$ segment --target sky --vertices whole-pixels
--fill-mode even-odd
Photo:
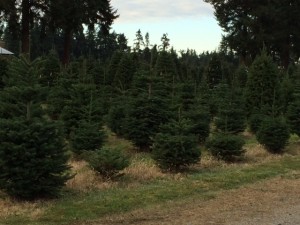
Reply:
[[[150,36],[150,44],[161,44],[161,38],[164,33],[167,33],[170,40],[170,45],[174,47],[177,50],[182,50],[193,49],[200,53],[204,51],[213,51],[217,49],[221,40],[221,34],[222,32],[213,14],[213,9],[211,5],[201,0],[111,0],[111,4],[113,8],[118,10],[120,17],[116,19],[112,28],[117,33],[124,33],[128,40],[128,45],[133,46],[136,32],[140,29],[143,35],[144,35],[148,32]]]

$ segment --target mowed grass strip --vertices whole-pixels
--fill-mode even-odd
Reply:
[[[134,209],[150,207],[157,204],[163,204],[169,201],[183,200],[191,197],[204,200],[212,197],[220,191],[237,188],[247,184],[254,183],[264,179],[268,179],[276,176],[289,174],[291,172],[300,170],[300,157],[285,156],[279,160],[272,162],[244,167],[219,168],[213,169],[201,170],[187,174],[179,179],[162,179],[132,187],[117,187],[102,191],[94,191],[83,194],[69,193],[62,198],[53,202],[46,208],[42,214],[34,218],[26,217],[26,215],[17,215],[0,219],[0,224],[7,224],[11,225],[20,224],[41,225],[64,224],[78,224],[101,218],[102,216],[129,211]]]

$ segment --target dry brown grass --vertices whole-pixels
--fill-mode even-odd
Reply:
[[[44,213],[45,208],[46,204],[38,201],[36,202],[19,202],[12,199],[8,197],[5,198],[1,199],[0,200],[0,217],[6,218],[7,217],[12,216],[23,215],[25,214],[29,216],[27,217],[34,218],[32,219],[37,218]]]
[[[160,178],[166,177],[167,176],[163,173],[161,171],[154,163],[152,160],[143,158],[137,155],[133,158],[131,163],[130,166],[124,169],[124,174],[132,178],[137,181],[147,181],[155,179]]]
[[[70,164],[72,167],[72,171],[75,175],[74,177],[67,182],[66,187],[76,191],[85,192],[86,192],[97,189],[107,189],[112,187],[116,185],[114,182],[107,181],[101,178],[102,177],[95,172],[95,171],[91,170],[86,162],[82,160],[78,161],[71,161]]]
[[[224,167],[228,166],[228,164],[221,160],[217,160],[216,158],[211,155],[207,153],[205,154],[203,154],[201,158],[201,162],[200,163],[196,165],[196,167],[203,168],[209,168]]]

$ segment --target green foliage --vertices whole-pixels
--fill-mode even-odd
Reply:
[[[249,124],[250,131],[254,133],[255,134],[259,130],[262,123],[267,117],[266,115],[260,114],[255,114],[251,115],[248,122]]]
[[[57,195],[66,182],[70,177],[68,173],[69,166],[67,165],[68,157],[64,148],[64,142],[60,127],[56,123],[46,120],[46,116],[42,106],[44,98],[44,89],[39,85],[38,80],[42,67],[39,59],[31,62],[25,57],[21,56],[19,59],[15,58],[11,63],[9,67],[8,75],[5,80],[5,87],[0,94],[1,101],[0,120],[0,143],[0,168],[1,172],[0,177],[0,188],[12,196],[17,198],[28,199]]]
[[[148,150],[152,143],[152,138],[159,130],[159,126],[169,120],[169,110],[168,106],[164,100],[160,98],[156,97],[149,97],[145,95],[139,95],[138,97],[134,98],[129,106],[128,111],[126,122],[126,132],[125,136],[135,144],[138,147],[142,150]]]
[[[129,158],[123,151],[117,148],[114,148],[104,147],[102,148],[97,150],[89,154],[88,155],[87,160],[92,169],[93,169],[105,178],[107,179],[111,179],[115,177],[122,170],[129,166],[130,163]]]
[[[256,57],[256,58],[250,68],[248,80],[247,82],[245,95],[246,97],[246,104],[248,115],[255,113],[260,113],[268,115],[278,115],[282,106],[279,105],[281,96],[280,95],[279,76],[279,72],[276,65],[273,61],[271,56],[268,56],[265,50],[263,50],[260,56]]]
[[[244,131],[246,127],[246,116],[244,104],[244,99],[242,93],[242,91],[238,89],[231,89],[226,85],[224,85],[223,89],[222,96],[219,96],[218,105],[218,111],[215,120],[215,124],[217,129],[222,132],[227,133],[231,133],[235,134]]]
[[[104,84],[112,85],[115,79],[116,74],[118,69],[118,66],[121,60],[124,53],[123,53],[119,51],[115,51],[112,57],[111,58],[110,62],[108,66],[107,76],[106,76],[104,80],[105,80]]]
[[[295,1],[282,1],[278,0],[268,1],[255,1],[251,2],[241,1],[231,1],[209,0],[204,1],[212,4],[215,10],[214,14],[224,32],[222,43],[226,48],[238,54],[241,61],[247,63],[254,57],[259,54],[260,49],[264,45],[269,54],[274,55],[284,68],[288,67],[290,63],[297,62],[298,58],[293,55],[299,55],[299,32],[298,32],[300,24],[298,20],[299,2]]]
[[[110,109],[107,116],[106,117],[106,122],[109,128],[118,135],[121,136],[125,134],[126,124],[125,125],[126,121],[127,111],[128,106],[126,102],[126,99],[122,98],[120,98],[114,102],[110,108]]]
[[[2,59],[0,56],[0,90],[4,87],[3,76],[4,78],[7,74],[8,65],[8,61],[6,59]]]
[[[287,121],[290,127],[292,133],[298,134],[299,137],[300,135],[300,76],[299,77],[295,76],[294,85],[292,96],[292,98],[288,106],[287,115]],[[299,76],[300,74],[300,66],[296,72],[297,72]]]
[[[177,73],[175,63],[172,58],[172,56],[169,52],[165,51],[160,51],[162,52],[159,52],[155,66],[156,75],[164,77],[169,82],[173,82],[176,77]]]
[[[288,123],[290,127],[292,133],[294,133],[300,136],[300,100],[298,100],[291,103],[290,104],[288,108],[287,117]]]
[[[224,132],[232,133],[234,134],[239,133],[244,131],[246,127],[246,118],[244,110],[242,108],[238,108],[236,105],[232,104],[228,104],[228,105],[219,111],[217,117],[215,121],[215,124],[218,130]]]
[[[14,58],[10,63],[8,67],[7,75],[3,79],[5,86],[1,94],[0,99],[0,118],[6,118],[21,117],[29,119],[33,117],[39,116],[42,114],[42,110],[41,105],[46,98],[46,94],[45,90],[39,85],[38,80],[39,75],[42,69],[42,61],[39,59],[34,60],[36,61],[30,62],[24,55],[19,58]]]
[[[289,128],[285,121],[281,118],[268,118],[263,121],[258,132],[257,133],[257,138],[258,142],[264,146],[269,152],[276,153],[281,153],[287,144],[290,136]]]
[[[206,145],[209,151],[210,151],[213,156],[219,159],[227,161],[232,161],[239,157],[243,156],[243,155],[245,151],[243,148],[243,144],[244,146],[245,142],[242,137],[230,134],[218,133],[210,138]]]
[[[73,134],[72,135],[70,140],[71,142],[72,150],[75,154],[80,155],[85,151],[94,151],[99,148],[101,148],[104,142],[105,138],[105,134],[101,127],[98,123],[90,123],[86,121],[80,121],[78,128],[75,129]]]
[[[196,99],[195,96],[195,92],[193,91],[194,87],[194,84],[190,82],[187,82],[180,84],[179,90],[180,104],[182,110],[184,111],[188,111],[192,108],[195,103]]]
[[[70,134],[72,131],[78,127],[80,121],[83,120],[99,123],[101,120],[104,113],[101,107],[101,102],[96,89],[95,90],[95,85],[85,84],[73,84],[69,90],[69,98],[65,100],[65,105],[61,113],[60,117],[64,123],[66,134]]]
[[[55,123],[41,119],[36,119],[32,121],[16,120],[8,120],[0,119],[0,143],[0,188],[11,196],[23,199],[33,199],[41,197],[47,197],[57,195],[66,182],[71,177],[68,173],[69,166],[67,165],[68,157],[64,148],[62,135],[58,127]]]
[[[238,86],[239,87],[244,88],[246,85],[248,77],[248,68],[244,65],[240,65],[242,66],[239,66],[234,75],[234,85]]]
[[[60,78],[58,83],[55,86],[51,87],[48,95],[47,102],[47,113],[51,119],[56,120],[57,120],[61,117],[61,113],[62,113],[68,102],[71,97],[70,96],[72,85],[72,81],[69,79],[64,77],[68,74],[62,72],[61,76],[65,78]]]
[[[58,55],[54,50],[51,50],[47,56],[45,57],[42,74],[40,78],[40,83],[44,86],[53,86],[57,81],[60,71],[60,63]]]
[[[211,122],[209,111],[206,107],[202,106],[195,106],[195,107],[184,113],[183,112],[183,117],[187,118],[187,119],[191,120],[192,123],[191,132],[196,135],[197,138],[200,143],[204,143],[206,139],[209,135],[210,131],[210,120]]]
[[[133,76],[135,72],[135,67],[133,59],[131,58],[129,54],[126,54],[124,53],[118,65],[116,73],[114,78],[113,85],[121,94],[125,94],[126,91],[130,88],[132,80],[133,80]]]
[[[280,84],[280,92],[281,90],[280,99],[280,104],[282,108],[282,112],[285,114],[286,112],[287,114],[288,106],[293,100],[293,93],[295,88],[295,84],[296,82],[291,79],[287,73],[283,74],[282,75],[283,78]]]
[[[215,54],[212,54],[212,57],[210,61],[206,70],[206,81],[209,87],[212,88],[213,88],[219,84],[224,80],[222,68],[222,63],[220,57],[217,53],[213,53]]]
[[[197,139],[195,135],[191,131],[192,127],[189,120],[182,119],[178,122],[176,121],[172,121],[162,126],[160,132],[156,134],[152,148],[152,157],[160,167],[167,170],[171,170],[176,171],[187,167],[192,164],[196,163],[200,160],[201,152],[197,145]]]

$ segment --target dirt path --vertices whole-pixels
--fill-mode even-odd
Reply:
[[[280,177],[250,185],[237,189],[218,193],[216,197],[210,200],[205,201],[201,200],[193,199],[184,203],[169,203],[163,206],[158,206],[154,208],[137,210],[124,214],[115,216],[107,217],[98,221],[90,222],[84,224],[101,225],[118,225],[122,224],[131,225],[222,225],[300,225],[300,176],[299,172],[284,177]]]

